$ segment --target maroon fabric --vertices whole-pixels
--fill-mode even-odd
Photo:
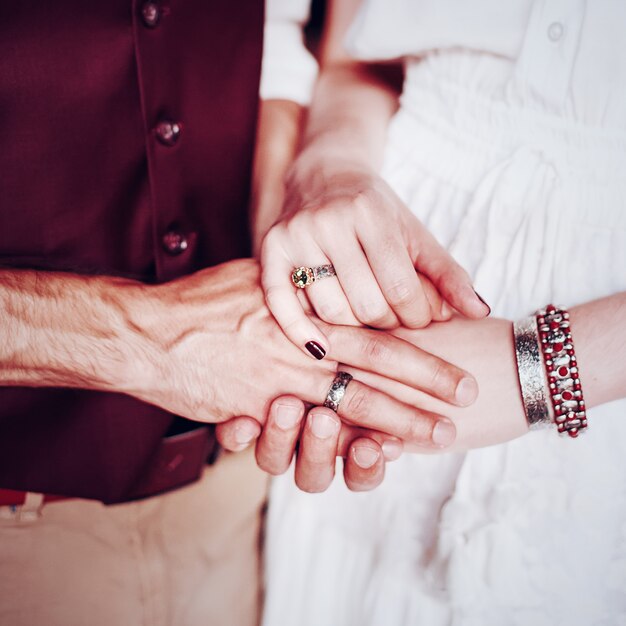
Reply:
[[[21,0],[0,3],[0,265],[11,267],[122,275],[150,282],[165,281],[226,260],[249,255],[247,215],[251,161],[255,131],[262,46],[263,0],[173,0],[158,2],[59,0]],[[164,437],[172,429],[174,416],[125,396],[76,390],[8,388],[0,390],[0,487],[93,498],[114,503],[128,498],[153,470],[154,459],[165,468],[169,467],[161,452]],[[156,130],[163,121],[176,123],[181,132],[172,146],[161,141]],[[187,247],[181,251],[170,244],[183,239]],[[193,427],[178,420],[177,431]]]

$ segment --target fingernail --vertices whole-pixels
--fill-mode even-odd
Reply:
[[[317,438],[326,439],[335,434],[339,428],[339,424],[337,420],[325,413],[319,413],[311,415],[310,427],[312,432]]]
[[[246,423],[236,427],[235,431],[234,436],[236,442],[241,445],[250,443],[256,435],[257,431],[255,427],[251,424]]]
[[[353,449],[353,456],[357,465],[363,469],[368,469],[376,463],[380,455],[378,451],[372,448],[365,446],[355,446]]]
[[[384,457],[386,461],[393,461],[398,459],[401,455],[403,450],[403,446],[401,442],[395,441],[385,441],[382,445],[382,449]]]
[[[456,431],[454,424],[448,420],[442,419],[437,422],[433,430],[432,437],[432,442],[441,447],[446,447],[455,441]]]
[[[465,377],[457,385],[455,393],[455,401],[461,406],[467,406],[473,403],[476,399],[478,395],[478,386],[476,382],[473,378]]]
[[[323,359],[327,353],[321,345],[314,341],[310,341],[305,344],[305,347],[312,356],[319,360]]]
[[[481,302],[487,307],[488,311],[488,315],[492,314],[491,313],[491,308],[487,303],[480,295],[479,293],[474,290],[475,295],[476,295]]]
[[[284,430],[290,430],[301,420],[301,408],[283,404],[278,404],[276,409],[275,422],[278,427]]]

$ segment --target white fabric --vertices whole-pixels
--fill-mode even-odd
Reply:
[[[260,90],[261,99],[283,99],[290,100],[306,106],[311,100],[313,87],[317,74],[317,63],[304,44],[302,30],[309,17],[310,0],[266,0],[266,14],[263,57]]]
[[[625,626],[626,618],[626,403],[622,401],[589,411],[590,431],[576,441],[562,439],[552,431],[535,432],[510,443],[459,455],[425,456],[407,455],[388,466],[385,484],[370,494],[351,494],[338,478],[327,493],[314,496],[296,491],[291,474],[273,481],[267,532],[267,591],[264,626]],[[528,1],[528,19],[523,23],[518,56],[511,58],[460,48],[428,52],[420,61],[409,57],[402,106],[391,124],[383,174],[401,197],[472,274],[478,291],[492,306],[494,315],[516,319],[551,301],[569,305],[626,290],[626,82],[624,37],[626,2],[598,0],[565,2]],[[383,8],[399,2],[380,0],[367,3],[387,36],[408,39],[413,23],[390,11],[388,23]],[[546,43],[548,25],[555,22],[554,6],[568,11],[564,35],[559,42]],[[485,2],[471,2],[477,22],[489,23]],[[566,38],[576,31],[576,44]]]

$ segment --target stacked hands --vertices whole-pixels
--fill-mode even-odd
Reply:
[[[517,384],[509,321],[485,319],[491,310],[473,290],[469,276],[435,240],[381,178],[368,172],[351,170],[303,186],[289,181],[284,213],[264,239],[261,250],[261,273],[255,261],[239,261],[206,271],[227,274],[221,280],[204,282],[198,275],[197,295],[204,303],[230,301],[233,309],[221,311],[224,332],[207,327],[212,347],[224,344],[222,371],[239,371],[240,377],[217,391],[218,398],[201,398],[191,411],[196,418],[219,422],[216,433],[224,448],[239,451],[255,441],[258,466],[275,476],[286,471],[296,453],[295,479],[301,490],[322,492],[333,481],[336,455],[344,457],[345,483],[353,490],[372,489],[383,480],[385,462],[398,458],[405,447],[426,453],[503,442],[527,430]],[[297,289],[291,273],[302,264],[312,267],[333,266],[337,275],[305,284],[307,289]],[[345,386],[345,394],[335,411],[322,405],[339,370],[355,377]],[[231,298],[212,298],[201,286],[208,283],[226,285]],[[478,402],[477,374],[489,398],[489,402]],[[171,406],[171,410],[189,416],[189,407]],[[215,407],[223,407],[223,414],[215,416]],[[494,411],[497,405],[509,419]]]

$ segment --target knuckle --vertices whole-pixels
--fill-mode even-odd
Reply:
[[[432,428],[429,424],[429,420],[425,417],[421,415],[415,414],[411,418],[406,420],[402,430],[401,438],[406,441],[419,442],[423,442],[429,440],[428,434]]]
[[[261,246],[261,254],[262,258],[265,258],[273,253],[281,244],[281,242],[284,237],[284,233],[285,229],[283,225],[278,225],[271,228],[264,237]]]
[[[406,278],[397,281],[389,286],[386,293],[389,303],[393,306],[407,306],[413,303],[416,299],[415,291],[412,280]]]
[[[362,418],[367,411],[367,408],[371,400],[371,395],[367,387],[359,385],[355,387],[354,386],[351,394],[349,394],[347,398],[344,398],[344,408],[346,413],[352,418]]]
[[[321,303],[316,303],[315,310],[320,318],[330,324],[339,324],[347,320],[348,314],[348,310],[346,305],[342,303],[330,302],[325,302]]]
[[[454,368],[448,364],[442,361],[436,361],[431,371],[430,382],[430,388],[441,396],[448,397],[453,396],[456,386],[456,378]]]
[[[415,329],[425,328],[431,323],[433,319],[432,312],[429,307],[421,308],[422,307],[415,309],[414,315],[409,318],[405,320],[405,325],[410,328]]]
[[[361,213],[368,214],[371,212],[376,203],[376,195],[373,189],[366,187],[355,193],[351,200],[352,209]]]
[[[383,334],[371,337],[367,340],[364,348],[364,352],[367,358],[371,362],[376,362],[377,364],[390,362],[392,355],[392,350],[389,341]]]
[[[362,302],[354,304],[354,313],[358,320],[364,324],[371,326],[378,327],[389,324],[391,321],[390,317],[391,312],[386,304],[374,303],[367,303]]]

